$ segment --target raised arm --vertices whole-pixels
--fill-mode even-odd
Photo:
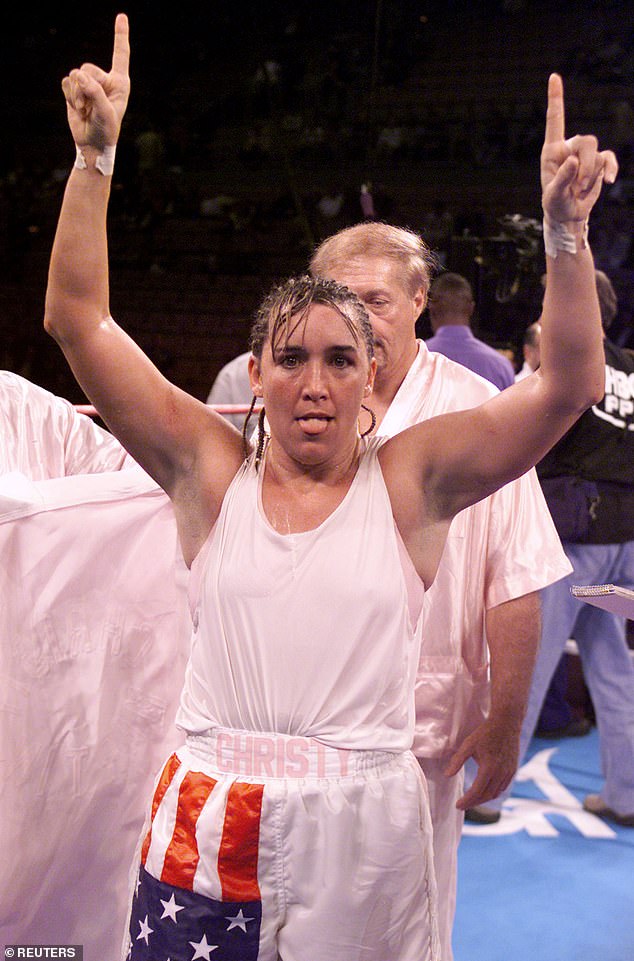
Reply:
[[[62,83],[70,128],[77,148],[77,160],[68,180],[52,252],[45,310],[45,327],[59,343],[83,389],[116,436],[174,500],[176,507],[187,513],[186,523],[195,543],[201,542],[214,518],[225,490],[242,458],[241,441],[236,431],[214,412],[168,382],[134,342],[117,325],[110,316],[106,222],[114,153],[129,94],[129,41],[127,16],[119,14],[116,19],[112,64],[109,73],[90,63],[71,71]]]
[[[550,77],[545,140],[541,157],[541,175],[544,216],[544,240],[546,255],[547,281],[543,306],[540,363],[540,372],[531,385],[547,388],[546,404],[563,418],[575,418],[604,394],[604,365],[603,336],[596,287],[593,259],[587,241],[589,215],[602,189],[603,181],[614,182],[618,168],[616,158],[611,151],[599,151],[595,136],[577,136],[565,141],[564,99],[561,78],[555,74]]]
[[[537,463],[585,410],[604,395],[603,339],[592,256],[586,238],[588,217],[605,181],[614,181],[618,167],[614,153],[598,150],[596,138],[584,135],[565,140],[563,90],[560,76],[550,76],[545,140],[541,158],[542,201],[544,210],[547,281],[542,317],[541,364],[539,371],[477,408],[456,414],[448,414],[412,428],[388,442],[380,454],[398,524],[406,540],[435,524],[442,526],[459,511],[518,476]]]

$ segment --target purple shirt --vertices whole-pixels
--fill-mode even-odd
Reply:
[[[429,350],[438,352],[459,363],[485,378],[502,390],[514,383],[515,375],[511,362],[497,351],[477,338],[468,326],[460,325],[446,325],[439,328],[436,334],[425,342]]]

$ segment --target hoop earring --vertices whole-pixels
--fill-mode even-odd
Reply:
[[[376,426],[377,420],[375,412],[370,408],[363,404],[361,404],[361,409],[365,411],[370,414],[371,420],[370,426],[366,430],[362,432],[360,430],[360,437],[365,437],[372,433]]]

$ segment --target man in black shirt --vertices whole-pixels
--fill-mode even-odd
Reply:
[[[536,468],[565,550],[574,568],[573,573],[542,591],[542,637],[521,737],[520,761],[524,755],[534,731],[549,684],[570,636],[576,641],[594,707],[600,739],[602,768],[606,780],[600,793],[586,796],[584,809],[625,827],[634,827],[634,664],[627,644],[624,618],[578,601],[570,592],[570,586],[613,582],[634,589],[634,353],[612,343],[606,336],[604,340],[606,367],[606,387],[603,399],[587,411]],[[597,284],[604,331],[608,330],[617,312],[617,299],[609,277],[597,270]],[[496,809],[510,790],[488,805]]]

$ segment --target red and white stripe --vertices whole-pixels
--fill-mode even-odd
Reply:
[[[151,825],[142,847],[141,860],[147,871],[159,880],[206,896],[215,900],[246,901],[261,899],[258,877],[258,861],[263,785],[235,781],[229,778],[217,780],[202,772],[189,770],[174,754],[165,765],[154,794]]]

